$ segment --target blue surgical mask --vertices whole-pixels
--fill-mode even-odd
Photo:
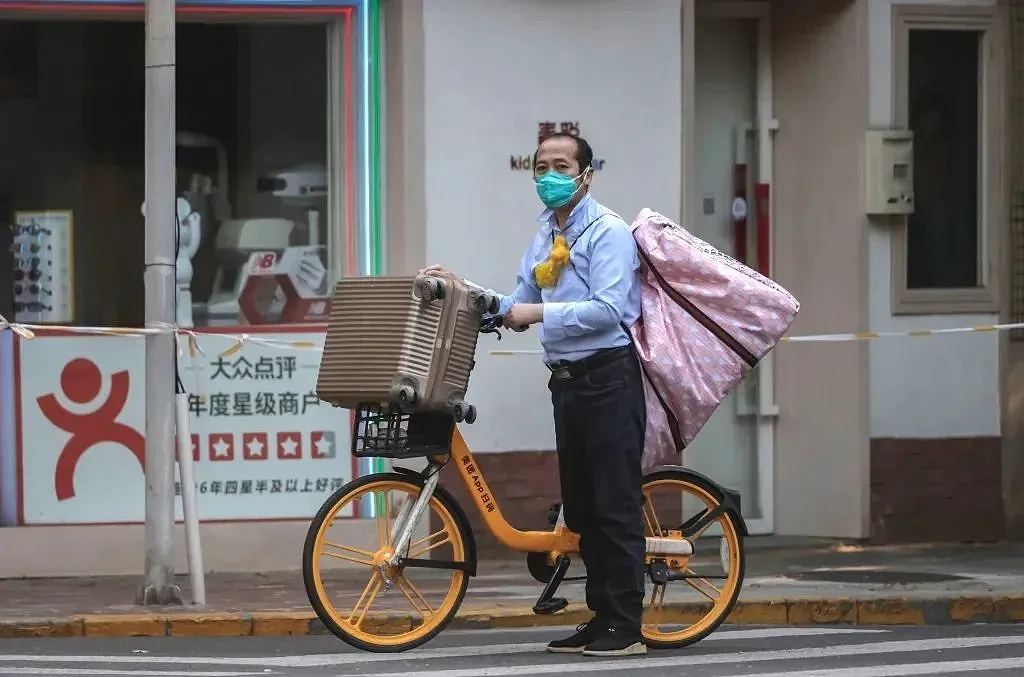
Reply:
[[[537,195],[546,207],[554,209],[567,204],[582,187],[582,183],[578,187],[575,180],[585,175],[586,170],[577,177],[570,177],[552,170],[535,180]]]

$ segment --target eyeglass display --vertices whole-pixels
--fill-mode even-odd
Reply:
[[[72,228],[73,216],[71,211],[16,212],[13,228],[13,242],[10,248],[13,258],[13,294],[15,318],[19,323],[72,323],[74,314],[73,293],[74,286],[73,273]]]

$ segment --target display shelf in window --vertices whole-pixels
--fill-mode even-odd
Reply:
[[[13,292],[15,318],[16,322],[43,324],[68,324],[73,321],[74,313],[73,211],[24,211],[15,213],[12,250],[14,259]]]

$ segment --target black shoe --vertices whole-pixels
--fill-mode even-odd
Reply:
[[[611,628],[586,645],[582,653],[586,656],[605,657],[616,657],[646,655],[648,649],[641,636],[633,632],[628,632]]]
[[[550,642],[547,646],[547,651],[553,653],[582,653],[587,646],[599,638],[605,631],[604,626],[597,621],[593,620],[588,623],[582,624],[576,627],[577,632],[571,636],[567,638]]]

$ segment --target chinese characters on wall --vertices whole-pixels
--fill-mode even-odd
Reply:
[[[216,392],[203,396],[194,393],[189,395],[189,411],[197,417],[304,415],[310,406],[319,406],[320,400],[312,390],[302,393],[291,391],[263,391],[254,383],[251,389],[232,392]],[[221,380],[233,381],[238,380],[254,382],[273,381],[278,382],[291,381],[296,369],[296,358],[291,356],[261,357],[253,363],[243,356],[231,361],[220,356],[209,364],[212,371],[210,382]]]
[[[196,487],[201,501],[214,499],[225,500],[253,497],[269,500],[290,495],[322,501],[328,492],[340,488],[351,476],[350,462],[338,463],[342,455],[347,459],[347,445],[339,450],[339,438],[346,438],[350,420],[348,412],[321,402],[314,391],[319,354],[312,351],[288,352],[246,344],[244,349],[230,356],[214,354],[192,366],[203,384],[188,395],[190,417],[193,421],[192,454],[197,464]],[[180,482],[175,490],[180,494]]]
[[[538,145],[547,138],[557,133],[566,134],[576,137],[580,136],[579,122],[569,122],[563,121],[557,125],[553,122],[542,122],[538,123]]]

